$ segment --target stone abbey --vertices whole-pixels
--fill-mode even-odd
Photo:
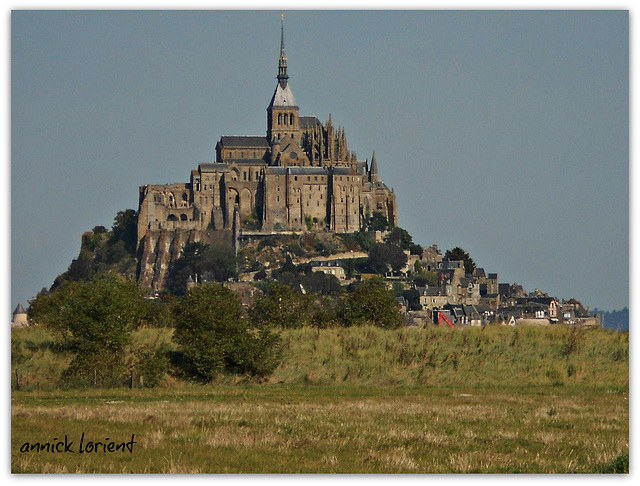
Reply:
[[[143,248],[142,267],[154,265],[153,256],[163,252],[157,245],[176,248],[189,241],[231,243],[238,233],[267,234],[283,231],[306,231],[310,229],[338,233],[351,233],[360,230],[367,218],[377,211],[383,214],[391,224],[397,225],[397,207],[395,195],[379,178],[375,152],[370,161],[361,161],[348,149],[344,128],[334,128],[330,115],[327,123],[323,124],[315,117],[301,116],[289,82],[284,44],[284,31],[281,25],[281,41],[276,88],[267,109],[267,128],[265,136],[222,136],[216,144],[216,162],[199,164],[191,173],[189,182],[163,185],[145,185],[140,187],[138,218],[138,246]]]

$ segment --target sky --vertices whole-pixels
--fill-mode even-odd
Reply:
[[[275,88],[280,44],[280,11],[284,12],[285,43],[291,87],[302,115],[313,115],[345,128],[349,146],[364,161],[375,153],[381,178],[396,191],[400,224],[424,247],[435,243],[443,251],[460,245],[487,272],[498,273],[500,282],[520,283],[529,292],[537,288],[561,299],[577,298],[592,309],[614,310],[629,306],[629,11],[594,11],[313,11],[307,10],[213,11],[16,11],[10,14],[10,305],[27,304],[42,287],[49,287],[79,253],[81,234],[97,225],[110,227],[118,210],[137,209],[139,185],[185,182],[199,163],[215,161],[215,146],[221,135],[265,135],[266,108]]]

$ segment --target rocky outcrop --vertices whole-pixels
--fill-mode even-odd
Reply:
[[[207,244],[215,244],[231,246],[232,240],[232,234],[230,230],[223,231],[203,230],[164,229],[154,230],[150,229],[145,232],[144,237],[140,240],[138,249],[139,261],[138,281],[140,288],[150,293],[157,293],[165,290],[167,276],[172,264],[181,256],[183,248],[187,243],[200,242]]]

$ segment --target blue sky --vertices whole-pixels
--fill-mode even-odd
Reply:
[[[587,306],[610,310],[629,306],[629,20],[628,11],[285,11],[285,40],[291,86],[302,113],[345,127],[349,148],[365,160],[375,151],[382,179],[398,194],[399,222],[421,245],[437,244],[443,250],[461,245],[487,272],[498,272],[501,282],[518,282],[531,291],[538,288],[560,298],[578,298]],[[190,170],[215,158],[215,144],[221,135],[265,134],[267,105],[275,87],[280,38],[280,10],[265,11],[100,11],[66,12],[14,11],[11,16],[11,173],[11,306],[26,302],[55,279],[78,254],[81,234],[97,225],[110,226],[117,211],[136,207],[140,184],[188,181]]]

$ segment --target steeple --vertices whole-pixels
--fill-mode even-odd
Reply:
[[[376,157],[374,152],[372,156],[372,158],[369,172],[369,176],[370,182],[374,183],[377,182],[378,178],[378,169]]]
[[[285,53],[284,36],[284,14],[281,14],[281,43],[279,61],[278,75],[277,78],[280,85],[283,89],[286,87],[288,78],[287,69],[287,58]]]
[[[281,41],[278,65],[277,85],[267,110],[267,135],[269,142],[275,138],[281,140],[287,135],[291,136],[296,143],[300,143],[299,124],[299,109],[296,103],[294,96],[288,83],[287,62],[284,45],[284,28],[283,15],[281,15]]]

